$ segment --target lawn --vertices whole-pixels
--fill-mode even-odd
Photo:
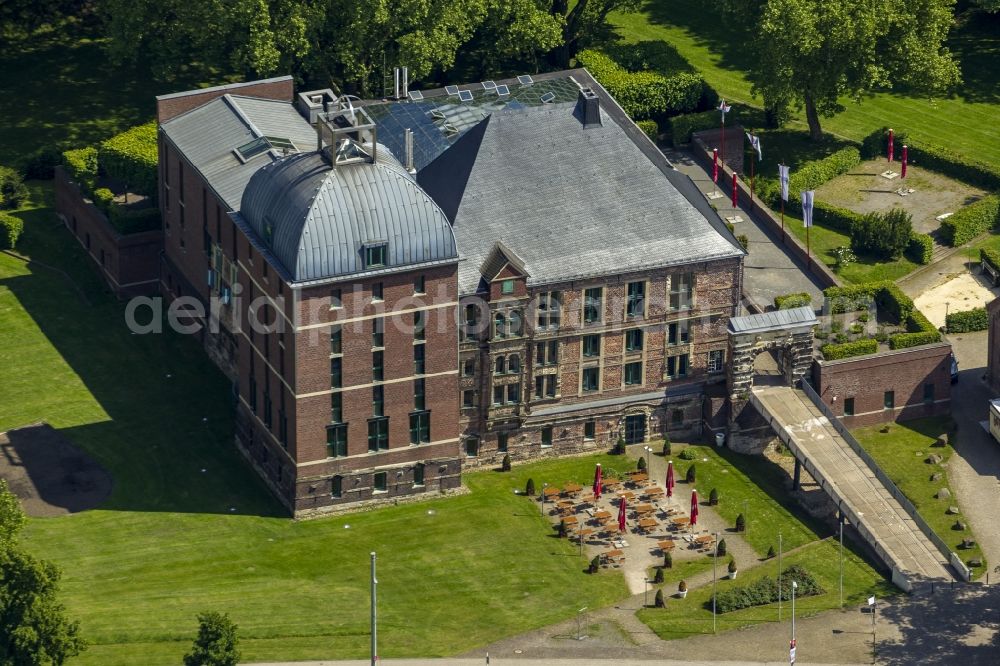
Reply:
[[[888,125],[922,140],[950,148],[971,157],[1000,164],[1000,134],[994,131],[1000,88],[1000,16],[977,12],[966,12],[947,43],[959,60],[964,80],[960,93],[951,98],[933,100],[918,96],[884,92],[867,97],[860,105],[850,100],[843,101],[846,110],[831,118],[820,119],[825,131],[857,141],[877,128]],[[663,40],[673,44],[719,93],[728,100],[762,106],[762,100],[751,97],[751,85],[745,76],[751,54],[742,46],[747,40],[743,32],[721,24],[718,12],[711,4],[694,0],[646,0],[641,12],[632,14],[613,14],[611,20],[623,41]],[[805,126],[802,113],[796,116],[794,126]]]
[[[662,639],[671,640],[698,634],[711,634],[713,625],[711,608],[712,586],[708,585],[689,592],[686,599],[669,596],[663,609],[651,608],[640,610],[636,615]],[[794,563],[801,565],[817,579],[826,593],[796,600],[796,617],[804,617],[840,607],[839,594],[839,573],[840,551],[838,542],[831,538],[808,544],[782,558],[782,569]],[[845,543],[844,556],[844,605],[854,605],[873,594],[880,598],[898,593],[897,589],[874,570]],[[768,622],[778,622],[778,603],[717,615],[718,632],[733,630]],[[777,558],[763,565],[740,573],[736,580],[721,579],[718,583],[718,591],[747,584],[765,575],[776,576],[778,571]],[[784,601],[784,622],[789,620],[789,601]],[[667,591],[676,592],[676,587],[665,589],[665,597]]]
[[[955,451],[951,446],[931,447],[937,436],[950,430],[952,423],[949,417],[936,417],[889,425],[889,433],[883,433],[879,426],[854,430],[853,434],[915,506],[928,525],[967,563],[970,558],[985,558],[979,546],[965,550],[958,548],[962,538],[975,538],[971,530],[957,531],[952,528],[956,521],[962,519],[961,515],[950,515],[946,513],[949,506],[960,506],[948,481],[947,463]],[[952,494],[951,499],[936,499],[935,494],[946,486]],[[943,458],[940,464],[932,465],[924,462],[930,454],[938,454]],[[931,480],[931,474],[941,472],[944,478],[935,482]],[[984,559],[984,569],[973,570],[974,574],[988,570]]]
[[[629,594],[619,572],[584,575],[585,564],[572,543],[552,537],[549,523],[532,501],[514,494],[530,474],[538,484],[591,479],[595,462],[615,463],[603,456],[538,463],[504,474],[491,471],[466,476],[471,494],[335,518],[291,522],[234,450],[228,382],[210,365],[195,340],[173,335],[133,336],[124,328],[123,306],[108,295],[71,237],[56,221],[49,207],[51,187],[31,184],[35,203],[19,214],[27,221],[21,253],[33,258],[29,265],[0,253],[0,361],[7,371],[0,387],[0,431],[44,419],[101,461],[114,474],[114,492],[103,509],[59,518],[31,520],[25,534],[26,547],[64,569],[61,597],[93,646],[76,663],[177,664],[196,632],[196,612],[212,609],[229,612],[240,627],[245,660],[364,658],[368,649],[368,552],[379,553],[381,655],[392,657],[449,655],[571,617],[583,604],[597,609]],[[59,266],[68,276],[41,264]]]

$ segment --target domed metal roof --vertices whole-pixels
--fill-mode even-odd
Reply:
[[[383,146],[378,145],[376,162],[339,164],[333,169],[318,151],[293,155],[263,167],[252,176],[243,193],[240,214],[295,282],[342,276],[365,271],[364,248],[369,245],[386,244],[386,269],[457,258],[456,242],[451,226],[443,212]]]

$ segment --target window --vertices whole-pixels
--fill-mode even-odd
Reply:
[[[334,476],[331,480],[331,496],[337,498],[342,497],[342,493],[343,479],[341,476]]]
[[[478,437],[467,437],[465,444],[466,454],[469,457],[477,457],[479,450],[479,441]]]
[[[270,430],[272,427],[272,404],[270,396],[269,388],[266,384],[263,396],[264,400],[264,409],[263,420],[266,427]]]
[[[414,382],[414,410],[425,410],[425,379],[416,379]]]
[[[328,457],[341,457],[347,455],[347,424],[335,424],[327,427],[327,453]]]
[[[426,340],[425,339],[426,312],[422,311],[418,311],[414,313],[414,339],[420,341]]]
[[[933,383],[925,383],[923,387],[923,398],[924,402],[929,404],[934,402],[935,398],[935,387]]]
[[[338,309],[343,307],[342,300],[342,290],[338,288],[339,289],[332,289],[330,296],[330,309]]]
[[[667,358],[667,377],[674,378],[686,377],[688,368],[688,355],[686,354],[675,356],[671,356]]]
[[[626,332],[626,351],[641,351],[643,348],[643,329],[633,329]]]
[[[584,323],[593,323],[601,321],[602,299],[603,288],[594,288],[586,289],[584,293],[584,304],[583,313]]]
[[[413,286],[414,294],[425,294],[425,277],[421,275],[414,278]]]
[[[515,374],[520,372],[520,365],[519,356],[515,355],[511,355],[508,360],[508,373],[512,373]]]
[[[683,321],[675,322],[668,324],[668,334],[667,341],[668,345],[677,345],[689,343],[689,333],[690,323],[687,319]]]
[[[506,369],[505,360],[505,356],[498,356],[495,361],[494,370],[494,374],[499,375],[505,374]]]
[[[384,347],[384,319],[381,317],[377,317],[372,320],[372,348],[380,348]]]
[[[511,404],[516,404],[520,402],[520,384],[509,384],[507,387],[507,402]]]
[[[376,492],[387,492],[387,472],[374,472],[373,479],[373,490]]]
[[[894,391],[884,391],[884,409],[894,409]]]
[[[497,448],[498,452],[507,452],[508,448],[508,433],[497,433]]]
[[[424,374],[424,354],[425,352],[424,345],[413,345],[413,374],[418,375]]]
[[[343,419],[343,394],[339,392],[331,393],[331,422],[336,423],[340,423]]]
[[[472,390],[464,390],[463,393],[463,407],[474,407],[475,403],[475,392]]]
[[[844,416],[853,416],[855,413],[855,397],[850,397],[844,399]]]
[[[541,446],[544,448],[551,447],[553,442],[552,437],[552,427],[546,427],[541,430]]]
[[[430,442],[430,411],[418,411],[410,414],[410,443],[416,445]]]
[[[694,274],[689,272],[672,275],[670,279],[670,310],[677,310],[688,309],[692,307]]]
[[[559,291],[541,292],[538,297],[537,316],[537,326],[539,329],[558,328],[560,324],[560,311],[561,303],[560,299],[561,295]]]
[[[381,449],[388,449],[388,417],[371,418],[368,422],[368,448],[369,452],[375,452]]]
[[[331,365],[331,388],[342,388],[342,360],[340,357],[331,358],[330,367]]]
[[[464,361],[463,370],[463,376],[468,377],[474,376],[475,370],[475,358],[469,358]]]
[[[252,370],[249,378],[248,395],[251,412],[255,415],[257,412],[257,386],[255,377]]]
[[[536,365],[540,366],[555,365],[558,361],[559,340],[551,340],[546,342],[540,342],[536,344]]]
[[[377,282],[372,284],[371,293],[372,291],[372,302],[380,302],[384,300],[384,291],[382,282]]]
[[[584,440],[594,440],[596,437],[596,424],[594,420],[590,420],[585,422],[584,427]]]
[[[631,318],[640,317],[644,314],[645,302],[645,282],[628,282],[627,289],[626,317]]]
[[[588,335],[583,337],[582,346],[584,357],[596,357],[600,355],[601,337],[598,333],[593,335]]]
[[[493,405],[502,405],[504,400],[504,386],[494,386],[493,391]]]
[[[414,486],[425,486],[425,464],[419,463],[414,466],[413,478],[413,482]]]
[[[497,313],[494,318],[494,337],[500,338],[504,337],[506,330],[506,317],[501,313]]]
[[[595,367],[583,369],[583,391],[586,392],[594,391],[598,390],[599,374],[599,368]]]
[[[336,354],[338,355],[342,353],[342,328],[339,324],[331,327],[330,334],[331,354]]]
[[[625,363],[624,370],[624,381],[626,385],[640,385],[643,383],[642,372],[642,362]]]
[[[372,373],[373,381],[382,381],[384,378],[384,351],[375,351],[372,355]]]
[[[376,417],[380,417],[384,416],[384,388],[381,384],[373,387],[372,392],[372,415]]]
[[[465,307],[465,322],[467,326],[474,326],[478,321],[478,310],[475,304],[467,304]]]
[[[549,398],[555,397],[556,393],[556,375],[544,375],[535,378],[535,397],[540,399],[544,397]]]
[[[707,371],[710,373],[717,373],[723,371],[724,358],[725,352],[722,350],[713,350],[708,353]]]
[[[646,425],[646,419],[645,415],[639,414],[626,416],[625,423],[625,440],[627,444],[633,444],[645,441]]]
[[[684,413],[682,409],[674,409],[671,413],[671,425],[675,426],[679,426],[683,425],[684,419]]]
[[[514,293],[514,279],[504,279],[501,284],[501,294],[505,295],[509,295]]]
[[[387,262],[387,243],[366,245],[364,249],[365,265],[366,268],[372,268],[385,266]]]

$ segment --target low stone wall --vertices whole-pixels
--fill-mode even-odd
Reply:
[[[61,167],[55,167],[55,185],[56,211],[67,227],[94,261],[111,288],[120,298],[158,293],[159,259],[163,249],[163,231],[158,230],[122,235],[110,223],[104,213],[85,197],[76,183],[72,181]]]

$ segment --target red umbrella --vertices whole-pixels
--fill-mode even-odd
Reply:
[[[894,156],[894,133],[892,129],[889,129],[888,144],[887,157],[888,155],[888,162],[892,163]]]
[[[734,172],[732,180],[732,204],[734,208],[738,207],[738,190],[737,186],[738,178],[736,173]]]
[[[691,499],[690,522],[691,525],[696,525],[698,516],[698,504],[697,491],[693,489]]]
[[[719,153],[717,148],[713,150],[713,182],[717,184],[718,180],[719,166],[718,161]]]
[[[668,461],[668,465],[666,479],[667,497],[671,498],[673,493],[673,489],[675,484],[674,474],[674,470],[672,461]]]
[[[593,492],[596,499],[600,499],[602,488],[602,468],[600,463],[597,463],[595,471],[595,477],[593,487]]]
[[[620,501],[618,519],[619,532],[624,532],[626,525],[626,507],[627,505],[625,497],[621,497]]]
[[[908,153],[908,147],[905,145],[903,145],[902,150],[901,173],[901,178],[905,178],[907,173]]]

